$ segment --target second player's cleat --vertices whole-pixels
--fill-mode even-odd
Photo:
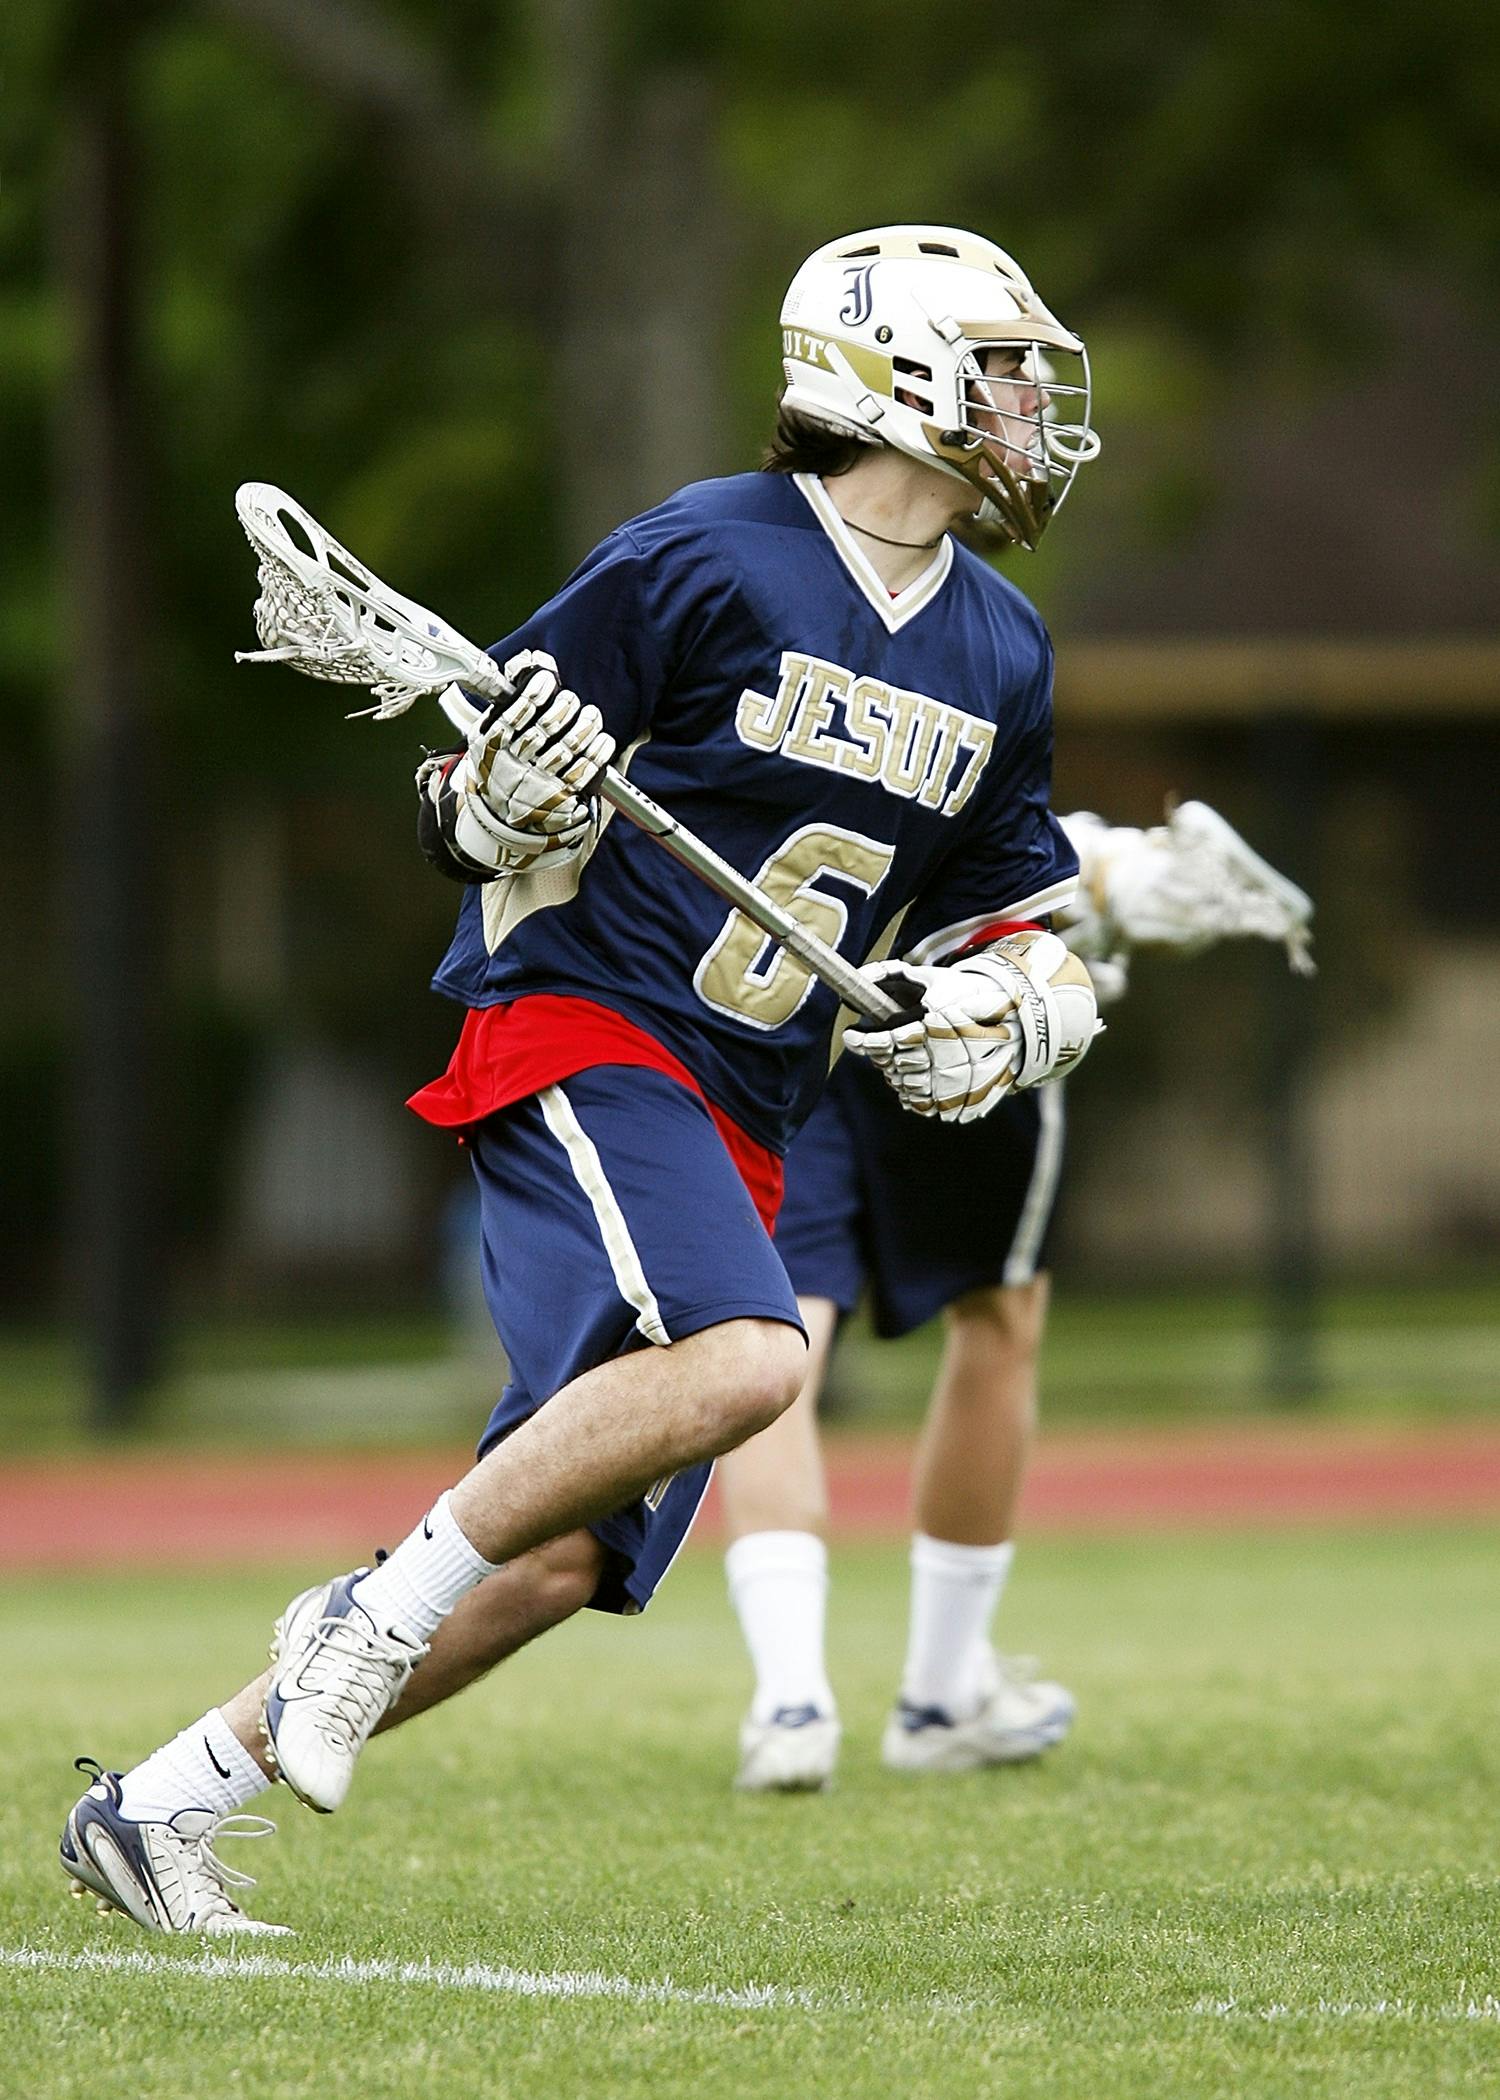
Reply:
[[[837,1717],[810,1705],[778,1708],[769,1721],[761,1723],[748,1716],[740,1728],[740,1768],[734,1785],[741,1791],[819,1792],[828,1786],[835,1770],[842,1730]]]
[[[958,1721],[940,1707],[922,1708],[901,1700],[887,1722],[882,1745],[883,1762],[890,1768],[903,1771],[951,1773],[1032,1760],[1061,1742],[1070,1730],[1077,1709],[1072,1695],[1056,1683],[1031,1680],[1015,1659],[1006,1660],[989,1653],[984,1667],[982,1704],[971,1717]]]
[[[94,1897],[100,1914],[122,1913],[149,1931],[206,1935],[288,1935],[292,1928],[248,1918],[230,1892],[254,1887],[254,1878],[228,1867],[214,1852],[214,1842],[223,1837],[257,1837],[273,1834],[275,1826],[263,1817],[247,1815],[216,1816],[206,1809],[183,1809],[166,1821],[135,1821],[121,1811],[121,1774],[103,1771],[91,1760],[79,1759],[78,1769],[94,1773],[93,1782],[68,1817],[60,1844],[60,1860],[77,1898]]]
[[[272,1674],[263,1705],[262,1725],[270,1757],[284,1783],[308,1806],[323,1813],[335,1811],[346,1797],[356,1760],[371,1732],[400,1695],[414,1666],[428,1652],[424,1643],[395,1624],[381,1628],[353,1598],[353,1588],[369,1570],[362,1568],[301,1593],[289,1603],[277,1623],[271,1648]]]

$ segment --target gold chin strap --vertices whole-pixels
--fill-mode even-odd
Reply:
[[[944,434],[935,424],[922,425],[935,452],[962,475],[992,507],[999,524],[1009,539],[1028,551],[1034,551],[1057,503],[1048,480],[1020,477],[987,439],[972,447],[960,449],[944,442]]]
[[[1028,477],[1023,480],[1003,460],[993,457],[983,447],[971,473],[966,465],[961,469],[992,506],[1005,529],[1022,548],[1033,553],[1057,503],[1049,482]],[[988,466],[993,477],[980,472],[981,461]]]

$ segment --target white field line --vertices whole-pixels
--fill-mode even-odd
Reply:
[[[1199,1999],[1191,2009],[1194,2015],[1226,2020],[1267,2023],[1314,2019],[1354,2022],[1397,2022],[1413,2025],[1500,2022],[1500,1996],[1486,1994],[1447,2004],[1423,2004],[1399,1997],[1358,2001],[1321,1998],[1301,2003],[1277,2002],[1251,2004],[1232,1999]]]
[[[598,1971],[548,1973],[519,1970],[503,1965],[412,1962],[344,1957],[319,1961],[300,1961],[260,1954],[170,1956],[142,1951],[82,1951],[70,1953],[22,1946],[0,1948],[0,1969],[171,1976],[234,1981],[290,1980],[355,1985],[417,1985],[441,1990],[566,1999],[616,1999],[638,2004],[676,2004],[748,2011],[787,2008],[814,2010],[825,2002],[802,1988],[751,1984],[737,1988],[688,1988],[666,1980],[643,1982]]]
[[[854,2006],[853,1994],[823,1996],[799,1987],[754,1984],[735,1988],[690,1988],[665,1979],[645,1982],[601,1972],[533,1972],[502,1965],[411,1962],[343,1957],[318,1961],[298,1961],[262,1954],[172,1956],[143,1951],[89,1950],[70,1952],[0,1945],[0,1969],[184,1977],[213,1981],[301,1980],[349,1985],[416,1985],[440,1990],[562,1999],[609,1999],[644,2005],[676,2004],[744,2011],[787,2009],[810,2011]],[[1435,2024],[1500,2023],[1500,1995],[1488,1993],[1446,2004],[1423,2004],[1399,1997],[1362,2000],[1317,1999],[1299,2003],[1272,2001],[1255,2005],[1234,1999],[1199,1998],[1190,2009],[1193,2016],[1240,2022],[1271,2023],[1313,2019],[1366,2023]],[[974,2012],[974,2003],[934,1997],[928,2010]]]

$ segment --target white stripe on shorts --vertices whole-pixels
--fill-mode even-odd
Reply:
[[[1032,1173],[1003,1273],[1003,1284],[1011,1287],[1032,1281],[1036,1274],[1037,1255],[1054,1205],[1061,1164],[1065,1123],[1062,1082],[1044,1086],[1039,1093],[1040,1122]]]
[[[622,1211],[607,1178],[599,1155],[559,1085],[542,1088],[537,1096],[546,1124],[566,1151],[576,1181],[590,1201],[618,1290],[636,1314],[635,1327],[651,1344],[668,1345],[671,1340]]]

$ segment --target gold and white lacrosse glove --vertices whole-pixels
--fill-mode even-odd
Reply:
[[[513,656],[502,668],[513,695],[492,703],[469,733],[466,750],[455,760],[427,760],[417,775],[418,790],[433,813],[423,818],[424,839],[435,830],[462,874],[479,880],[555,864],[582,849],[594,830],[598,810],[589,788],[615,753],[615,741],[604,729],[600,712],[563,687],[555,660],[544,651],[526,651]]]
[[[955,964],[920,966],[891,962],[869,966],[867,973],[896,997],[911,998],[913,1013],[881,1028],[867,1023],[844,1031],[844,1047],[874,1064],[908,1110],[946,1122],[967,1123],[988,1114],[1006,1094],[1060,1077],[1080,1060],[1100,1027],[1093,988],[1085,965],[1052,933],[1029,930],[1011,934]]]
[[[1166,824],[1146,830],[1109,826],[1087,811],[1061,819],[1081,862],[1078,897],[1059,916],[1068,944],[1092,964],[1104,960],[1123,973],[1131,947],[1147,944],[1193,954],[1231,936],[1258,937],[1283,943],[1293,971],[1311,975],[1310,927],[1313,905],[1307,894],[1258,855],[1222,816],[1203,802],[1187,801],[1168,812]]]

